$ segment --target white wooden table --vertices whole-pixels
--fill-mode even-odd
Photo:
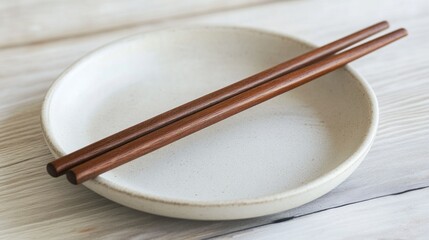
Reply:
[[[0,8],[0,239],[91,239],[95,238],[120,239],[152,239],[156,238],[195,239],[207,238],[274,239],[429,239],[429,0],[352,0],[288,1],[276,2],[260,0],[179,1],[165,0],[132,1],[94,0],[69,1],[65,0],[1,0]],[[352,64],[369,82],[376,92],[380,108],[380,124],[377,138],[367,158],[354,174],[335,190],[317,200],[298,208],[271,216],[239,221],[217,222],[188,221],[155,216],[126,208],[101,197],[83,187],[72,186],[64,179],[53,179],[45,173],[45,164],[53,159],[43,140],[40,127],[39,114],[43,97],[51,83],[71,63],[87,52],[108,42],[134,33],[173,26],[192,24],[207,24],[245,26],[294,35],[317,44],[322,44],[383,19],[390,20],[392,28],[405,26],[411,34],[407,38]]]

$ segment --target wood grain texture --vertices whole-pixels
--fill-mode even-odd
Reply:
[[[427,224],[429,220],[429,188],[416,191],[408,192],[398,195],[388,196],[343,207],[334,209],[330,209],[319,213],[302,216],[283,222],[243,231],[220,237],[214,239],[234,239],[238,240],[255,239],[268,239],[273,240],[280,239],[314,239],[314,235],[319,239],[329,239],[333,240],[348,239],[408,239],[421,240],[426,239],[429,234],[429,229]]]
[[[268,223],[280,219],[312,212],[429,185],[429,147],[429,95],[429,62],[427,57],[429,52],[429,2],[424,0],[403,1],[335,0],[329,1],[290,1],[171,21],[166,20],[155,24],[138,25],[113,31],[82,35],[78,37],[0,50],[0,237],[5,238],[25,239],[34,238],[44,238],[55,235],[62,239],[90,238],[125,239],[134,237],[138,239],[160,238],[195,239],[219,235]],[[315,201],[298,208],[268,217],[239,221],[217,222],[203,222],[169,219],[139,212],[115,204],[82,187],[70,186],[66,180],[51,179],[45,172],[45,164],[53,159],[43,141],[39,120],[40,107],[43,97],[52,81],[69,65],[87,52],[108,42],[135,33],[170,26],[192,24],[210,24],[237,25],[265,29],[287,34],[292,34],[316,43],[321,44],[382,19],[388,19],[393,27],[404,26],[410,31],[408,38],[390,47],[389,51],[382,50],[352,64],[369,82],[378,96],[380,111],[380,124],[376,141],[364,162],[348,180],[330,193]]]
[[[191,1],[153,0],[137,1],[139,0],[81,0],[77,1],[59,0],[24,0],[16,1],[8,0],[0,2],[0,20],[2,23],[0,27],[0,48],[50,41],[70,37],[76,37],[97,32],[110,31],[114,31],[126,27],[157,23],[162,22],[166,19],[179,19],[197,15],[203,15],[212,12],[224,11],[230,9],[234,9],[261,4],[270,1],[266,0],[213,0]]]

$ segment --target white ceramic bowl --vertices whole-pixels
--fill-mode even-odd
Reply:
[[[101,175],[93,180],[87,181],[84,185],[101,195],[126,206],[150,213],[179,218],[213,220],[249,218],[275,213],[302,205],[323,195],[345,180],[360,163],[368,151],[375,136],[378,120],[377,102],[373,92],[365,81],[350,68],[346,67],[196,133],[161,149]],[[53,154],[58,157],[71,152],[101,138],[226,85],[232,83],[313,48],[312,46],[297,39],[255,30],[220,27],[196,27],[161,31],[141,34],[118,41],[101,48],[84,57],[64,72],[55,82],[47,94],[42,111],[42,123],[46,140]]]

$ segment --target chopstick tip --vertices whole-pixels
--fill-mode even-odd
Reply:
[[[400,28],[398,29],[393,31],[386,35],[389,35],[393,37],[395,39],[399,39],[404,37],[408,35],[408,31],[404,28]]]
[[[49,175],[53,176],[51,177],[57,177],[61,175],[56,171],[56,169],[52,163],[48,163],[46,166],[46,169]]]
[[[396,31],[400,32],[405,36],[409,35],[408,34],[408,32],[405,28],[401,28]]]
[[[379,23],[379,24],[385,27],[385,28],[389,28],[390,26],[389,22],[385,20],[384,20]]]
[[[66,174],[66,176],[69,182],[75,185],[77,185],[78,184],[76,176],[74,173],[75,172],[69,171],[67,171]]]

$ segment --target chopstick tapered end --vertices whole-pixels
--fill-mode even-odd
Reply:
[[[59,177],[60,175],[52,163],[48,163],[46,166],[46,169],[49,175],[51,175],[53,177]]]
[[[75,185],[77,185],[78,184],[76,176],[74,173],[75,172],[69,171],[67,171],[66,174],[66,176],[69,182]]]
[[[391,40],[388,42],[392,42],[404,37],[406,37],[408,35],[408,31],[404,28],[399,28],[401,29],[398,29],[385,35],[386,36],[388,36]]]
[[[408,35],[408,31],[404,28],[401,28],[396,31],[400,32],[403,36],[407,36]]]
[[[388,21],[384,20],[384,21],[379,22],[377,25],[381,26],[385,29],[389,28],[390,26],[390,25]]]

